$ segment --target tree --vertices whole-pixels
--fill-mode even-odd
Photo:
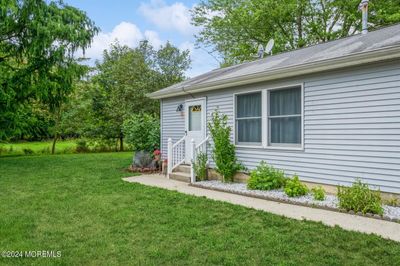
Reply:
[[[223,59],[222,66],[254,59],[259,44],[265,45],[272,37],[275,41],[274,53],[286,51],[355,34],[361,30],[361,15],[358,10],[359,0],[229,0],[210,0],[199,3],[192,12],[193,24],[202,28],[200,32],[196,37],[198,44],[212,49],[211,53],[218,53]],[[400,0],[371,0],[369,7],[370,12],[369,21],[371,28],[375,28],[392,24],[400,21]]]
[[[71,90],[72,81],[82,75],[83,69],[75,59],[75,53],[79,50],[88,48],[92,39],[98,30],[93,21],[88,18],[84,12],[65,4],[61,1],[29,0],[6,0],[0,6],[0,135],[0,140],[23,132],[24,127],[28,126],[20,114],[26,113],[27,106],[31,106],[34,101],[45,104],[49,109],[56,116]]]
[[[135,151],[141,151],[152,152],[155,150],[160,148],[160,124],[158,120],[152,115],[144,113],[145,114],[133,114],[123,122],[123,130],[127,143],[131,144]]]
[[[147,41],[142,41],[138,47],[133,49],[126,46],[122,46],[117,43],[111,45],[110,50],[104,52],[103,57],[103,61],[96,63],[97,73],[92,80],[94,82],[92,107],[94,128],[88,132],[90,136],[95,136],[110,140],[114,139],[118,139],[121,152],[124,148],[123,141],[124,137],[123,126],[124,121],[133,114],[137,114],[146,113],[158,117],[158,102],[150,99],[145,95],[161,88],[171,85],[184,79],[184,71],[190,66],[189,52],[180,50],[168,43],[156,52]]]
[[[185,79],[184,72],[186,70],[190,67],[191,61],[189,54],[189,50],[180,51],[177,47],[175,47],[168,42],[158,50],[155,55],[156,67],[160,75],[161,79],[160,83],[158,85],[159,88],[167,87],[176,83],[180,82]]]

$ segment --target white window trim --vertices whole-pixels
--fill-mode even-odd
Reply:
[[[257,89],[249,91],[234,93],[233,96],[233,105],[234,119],[233,121],[234,125],[234,129],[233,133],[234,135],[235,146],[239,148],[250,148],[274,150],[300,151],[304,151],[304,83],[297,83],[295,84],[290,84],[282,86],[265,88],[261,89]],[[268,115],[269,103],[269,91],[274,90],[288,89],[295,87],[300,87],[301,91],[301,144],[269,144],[270,133],[269,132],[269,119]],[[257,92],[261,92],[262,108],[262,143],[237,143],[236,102],[237,96],[247,94],[254,93]]]
[[[259,142],[238,142],[237,137],[237,129],[238,125],[237,120],[252,119],[259,119],[261,118],[261,127],[263,127],[263,121],[264,115],[263,108],[264,110],[263,103],[263,90],[259,89],[258,90],[246,91],[247,92],[234,93],[234,97],[233,101],[234,105],[234,122],[233,120],[234,126],[234,139],[236,147],[241,147],[245,146],[250,147],[260,147],[260,144],[262,144],[262,142],[258,143]],[[261,104],[262,108],[261,113],[261,117],[251,117],[241,118],[237,118],[236,110],[237,102],[237,96],[250,94],[257,93],[261,93]],[[263,142],[263,134],[263,130],[261,130],[261,136]]]

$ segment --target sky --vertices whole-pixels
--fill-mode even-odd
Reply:
[[[91,48],[86,51],[86,57],[91,58],[90,62],[92,65],[95,60],[101,60],[103,50],[109,48],[109,45],[117,39],[120,44],[127,45],[134,48],[140,40],[147,39],[156,48],[157,48],[169,41],[177,47],[181,49],[189,49],[192,61],[191,69],[186,72],[187,77],[193,77],[219,67],[219,63],[203,49],[195,48],[195,39],[194,34],[200,30],[191,24],[190,10],[200,1],[186,0],[177,1],[170,0],[64,0],[65,3],[85,11],[87,14],[101,30],[98,35],[94,38]]]

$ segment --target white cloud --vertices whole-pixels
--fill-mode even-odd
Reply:
[[[89,64],[93,64],[94,61],[102,58],[103,51],[109,48],[111,43],[118,41],[121,45],[125,45],[133,48],[137,46],[141,40],[146,39],[156,48],[160,47],[164,43],[160,39],[158,33],[154,31],[145,31],[143,34],[141,31],[135,24],[128,22],[122,22],[115,27],[111,32],[101,32],[96,36],[94,38],[90,48],[86,50],[85,55],[86,57],[90,58]]]
[[[150,30],[146,30],[144,34],[146,40],[148,40],[151,45],[156,49],[161,48],[159,47],[165,43],[160,39],[160,38],[157,32]]]
[[[196,29],[191,23],[190,9],[182,3],[180,2],[173,3],[172,5],[168,5],[162,0],[151,0],[150,3],[141,3],[139,10],[143,16],[158,27],[165,30],[176,30],[184,34],[190,34],[195,33]]]

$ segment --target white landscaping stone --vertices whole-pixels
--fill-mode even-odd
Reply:
[[[262,190],[253,190],[247,189],[247,184],[243,183],[225,183],[218,181],[213,180],[211,181],[202,181],[194,183],[206,188],[221,190],[235,193],[251,195],[259,197],[272,198],[278,200],[309,205],[314,205],[334,209],[338,209],[338,200],[336,196],[332,195],[326,195],[325,200],[321,201],[315,200],[311,194],[308,194],[304,196],[296,197],[288,197],[283,190],[284,189],[266,191]],[[383,205],[384,211],[384,217],[391,219],[400,219],[400,207],[395,207]]]

